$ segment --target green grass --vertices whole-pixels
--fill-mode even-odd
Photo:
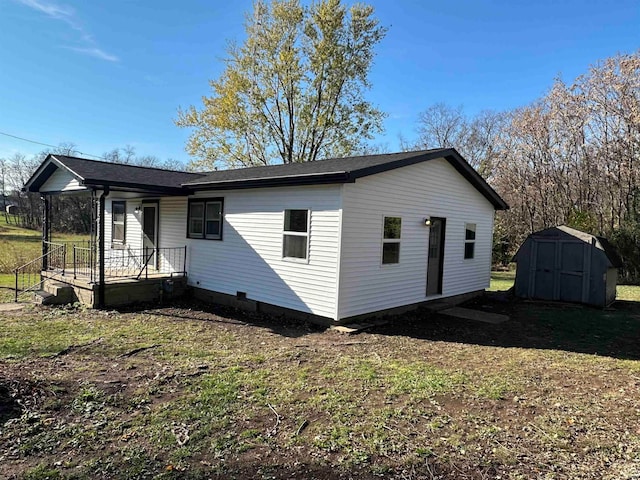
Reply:
[[[0,273],[0,287],[4,287],[13,288],[15,284],[15,275],[12,273]]]
[[[42,253],[42,235],[40,231],[27,229],[23,228],[11,223],[7,224],[4,215],[0,214],[0,286],[13,286],[13,281],[8,275],[17,267],[25,264],[34,259],[39,257]],[[88,235],[67,234],[52,232],[52,242],[79,242],[88,240]]]
[[[640,286],[632,285],[617,285],[617,299],[622,300],[629,301],[640,302]]]
[[[515,271],[492,271],[491,276],[491,282],[488,291],[505,291],[511,288],[515,281]],[[640,302],[640,286],[632,285],[618,285],[616,298],[619,300]]]
[[[236,318],[184,308],[127,313],[66,308],[33,309],[0,317],[0,406],[7,385],[26,409],[0,430],[0,445],[11,454],[0,465],[1,478],[229,478],[333,478],[321,469],[355,478],[385,477],[428,478],[427,461],[444,478],[457,478],[460,471],[469,473],[468,478],[532,478],[559,471],[571,471],[570,478],[586,478],[599,468],[640,455],[640,437],[627,424],[638,415],[634,386],[640,363],[621,354],[633,351],[640,335],[636,310],[606,311],[576,307],[542,307],[523,303],[511,322],[499,325],[464,323],[437,317],[420,318],[416,331],[404,330],[400,318],[396,327],[349,336],[265,318],[253,326],[249,317]],[[611,356],[581,353],[583,345],[613,345]],[[151,349],[127,357],[135,348],[154,345]],[[536,348],[543,336],[547,343]]]
[[[509,289],[513,286],[515,279],[515,271],[491,271],[491,282],[488,291],[505,291]]]

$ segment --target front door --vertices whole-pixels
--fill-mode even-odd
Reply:
[[[442,293],[445,235],[446,219],[444,218],[431,217],[431,224],[429,236],[428,256],[426,296],[428,296]]]
[[[143,203],[143,246],[145,262],[150,255],[151,257],[148,263],[149,267],[157,268],[157,242],[158,224],[157,220],[158,208],[158,203]]]

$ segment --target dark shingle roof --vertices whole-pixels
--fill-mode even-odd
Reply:
[[[253,188],[271,186],[340,183],[354,182],[358,178],[440,158],[444,158],[494,205],[495,209],[507,209],[508,205],[499,196],[471,166],[453,149],[449,148],[352,157],[329,159],[310,162],[245,168],[212,172],[200,178],[186,182],[185,186],[198,190],[207,189],[219,189]]]
[[[102,186],[119,187],[123,189],[165,192],[184,191],[182,184],[203,177],[203,173],[193,173],[147,167],[113,163],[62,155],[49,155],[45,161],[27,183],[25,188],[30,191],[37,191],[55,169],[59,167],[65,168],[78,178],[81,184],[87,186]]]
[[[189,182],[188,185],[199,185],[273,178],[346,173],[356,172],[373,167],[381,166],[418,158],[427,155],[439,158],[444,155],[440,154],[449,150],[447,149],[429,150],[360,156],[326,159],[309,162],[251,167],[229,170],[223,170],[208,173],[205,177]]]
[[[329,159],[311,162],[246,168],[205,173],[192,173],[112,163],[60,155],[49,155],[24,187],[29,191],[37,191],[57,168],[65,168],[78,178],[82,185],[99,187],[108,186],[116,189],[151,193],[183,195],[199,190],[216,190],[297,185],[343,183],[355,182],[359,178],[431,160],[444,158],[497,209],[507,209],[508,205],[458,153],[455,149],[435,149],[419,151]]]

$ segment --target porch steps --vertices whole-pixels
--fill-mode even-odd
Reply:
[[[44,286],[44,290],[35,291],[35,303],[45,305],[59,305],[73,303],[75,300],[75,295],[73,287],[60,282],[45,282]]]
[[[35,304],[48,305],[53,303],[53,299],[55,299],[55,295],[52,294],[43,290],[36,290],[38,291],[34,291],[34,300]]]

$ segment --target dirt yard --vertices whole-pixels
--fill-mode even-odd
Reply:
[[[623,302],[605,311],[573,306],[512,302],[498,295],[471,306],[482,310],[512,315],[511,321],[496,325],[455,319],[421,312],[392,319],[388,324],[357,335],[347,335],[305,324],[191,304],[126,312],[36,307],[0,313],[0,479],[92,479],[96,478],[333,479],[640,479],[640,304]]]

